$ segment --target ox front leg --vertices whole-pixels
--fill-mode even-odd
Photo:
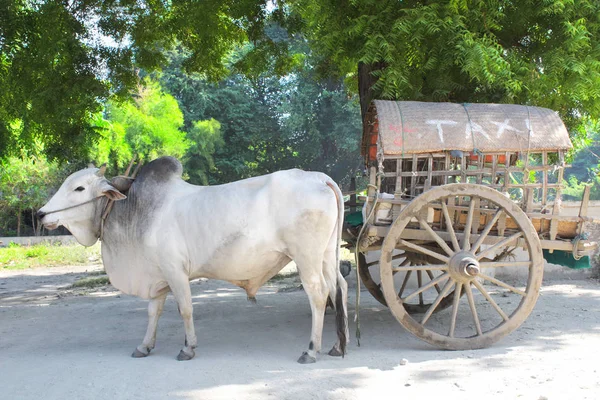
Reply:
[[[316,358],[321,349],[324,317],[328,294],[327,286],[321,273],[316,273],[306,280],[302,280],[303,287],[308,296],[312,313],[312,323],[311,338],[307,351],[303,352],[297,362],[304,364],[316,362]]]
[[[173,281],[169,281],[169,285],[174,296],[178,304],[180,314],[184,322],[185,336],[184,346],[176,358],[180,361],[190,360],[196,355],[194,350],[197,346],[197,339],[195,333],[193,318],[193,310],[190,285],[186,275],[184,275]]]
[[[137,346],[132,355],[132,357],[137,358],[146,357],[155,346],[157,325],[158,325],[158,321],[162,313],[167,293],[151,300],[150,299],[148,307],[148,314],[149,320],[146,334],[141,345]]]

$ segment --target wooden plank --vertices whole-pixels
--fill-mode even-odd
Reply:
[[[410,194],[411,198],[415,198],[415,189],[418,170],[417,167],[418,161],[417,154],[413,154],[412,161],[412,166],[411,170],[412,174],[411,177],[411,181]]]
[[[443,172],[451,172],[450,169],[451,165],[451,161],[449,152],[448,152],[446,153],[445,154],[445,167],[444,165],[445,171]],[[451,176],[448,174],[444,174],[444,184],[448,184],[449,183],[448,178]]]
[[[561,209],[562,197],[561,199],[562,188],[562,184],[564,177],[564,170],[563,166],[564,162],[564,151],[560,150],[558,153],[559,163],[557,181],[560,185],[556,189],[556,196],[553,204],[552,215],[556,216],[560,215]],[[553,240],[555,239],[558,233],[558,221],[556,218],[552,218],[550,222],[550,239]]]
[[[505,156],[505,161],[504,176],[504,180],[503,184],[504,184],[503,192],[507,193],[508,191],[508,185],[510,182],[510,175],[509,171],[510,163],[510,153],[506,151]]]
[[[427,177],[424,186],[424,191],[430,190],[432,183],[433,161],[433,156],[429,155],[427,161]]]
[[[403,193],[402,181],[402,177],[403,159],[396,159],[396,183],[394,195],[394,200],[401,200]],[[392,207],[392,217],[394,221],[400,213],[401,209],[401,204],[394,204]]]
[[[547,188],[548,182],[548,170],[543,169],[545,170],[542,171],[543,176],[542,183],[542,196],[541,203],[545,206],[547,202],[548,186]],[[542,152],[542,162],[543,166],[547,166],[548,164],[548,155],[546,151]]]
[[[493,185],[497,184],[497,164],[498,158],[496,154],[492,155],[492,165],[491,178],[490,183]]]
[[[580,209],[579,213],[579,217],[586,217],[588,212],[589,201],[591,185],[586,185],[584,189],[581,206]],[[577,230],[579,235],[583,234],[584,230],[584,227],[585,223],[581,222],[579,225]],[[560,228],[560,223],[559,226]]]
[[[571,240],[540,240],[543,249],[548,249],[570,251],[574,250]],[[418,229],[412,229],[408,228],[403,231],[401,238],[405,240],[413,240],[432,241],[429,233],[424,230]],[[390,226],[375,226],[369,225],[366,231],[369,237],[385,237],[389,231]],[[488,235],[482,244],[487,245],[493,245],[506,238],[501,236]],[[596,243],[582,240],[579,246],[580,250],[587,251],[591,251],[598,247]],[[444,241],[449,242],[451,239],[449,233],[445,232],[436,232]],[[517,246],[524,246],[524,239],[518,239]],[[457,240],[461,240],[463,232],[456,232]],[[477,240],[480,235],[473,235],[472,240]]]

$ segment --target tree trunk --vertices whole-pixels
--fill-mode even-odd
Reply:
[[[21,218],[21,211],[22,210],[18,209],[17,220],[17,237],[20,237]]]
[[[372,72],[384,69],[386,68],[386,64],[382,62],[371,64],[366,64],[359,61],[358,68],[358,89],[361,111],[361,116],[364,124],[366,114],[371,101],[379,97],[379,92],[374,90],[373,87],[379,78],[373,76]]]
[[[367,119],[366,118],[369,106],[372,100],[379,98],[380,93],[373,88],[378,79],[377,77],[373,76],[372,72],[379,70],[385,69],[386,65],[385,63],[381,62],[373,64],[366,64],[359,61],[358,68],[358,88],[359,98],[363,128],[363,138],[361,146],[361,153],[364,157],[368,149],[368,145],[365,141],[364,133],[366,130]]]
[[[29,210],[31,211],[32,223],[32,227],[34,236],[37,236],[36,223],[35,215],[34,213],[34,209],[32,208]]]

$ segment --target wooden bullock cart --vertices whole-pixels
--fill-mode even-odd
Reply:
[[[593,220],[586,216],[590,190],[585,190],[579,217],[561,216],[561,193],[566,153],[572,146],[565,125],[554,111],[537,107],[493,104],[468,104],[374,101],[367,112],[363,133],[362,152],[369,170],[369,183],[362,228],[352,240],[358,254],[358,268],[362,282],[377,300],[388,306],[401,325],[421,339],[444,349],[472,349],[486,347],[510,333],[523,323],[533,309],[539,294],[544,266],[543,252],[563,251],[571,253],[575,259],[592,253],[598,245],[586,239],[585,224]]]

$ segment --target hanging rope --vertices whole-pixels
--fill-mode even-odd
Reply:
[[[477,148],[475,142],[473,127],[473,124],[471,120],[470,115],[467,108],[469,104],[470,103],[462,103],[464,109],[468,120],[468,123],[470,128],[472,143],[473,150],[472,151],[473,154],[481,155],[481,153]]]
[[[575,260],[580,260],[583,256],[579,254],[578,245],[579,247],[579,242],[582,240],[588,240],[589,236],[588,232],[584,232],[579,235],[578,235],[572,240],[573,248],[572,253]]]
[[[383,165],[384,159],[384,155],[381,140],[381,135],[378,136],[378,149],[377,153],[378,171],[376,175],[376,185],[368,184],[367,187],[375,190],[375,194],[372,206],[366,219],[365,219],[357,237],[355,252],[356,278],[357,281],[356,286],[356,293],[355,316],[357,345],[360,347],[360,340],[361,336],[360,329],[360,302],[361,280],[358,255],[362,252],[360,248],[362,239],[364,232],[376,209],[379,199],[379,190],[381,186],[381,180],[384,175],[384,169]]]

